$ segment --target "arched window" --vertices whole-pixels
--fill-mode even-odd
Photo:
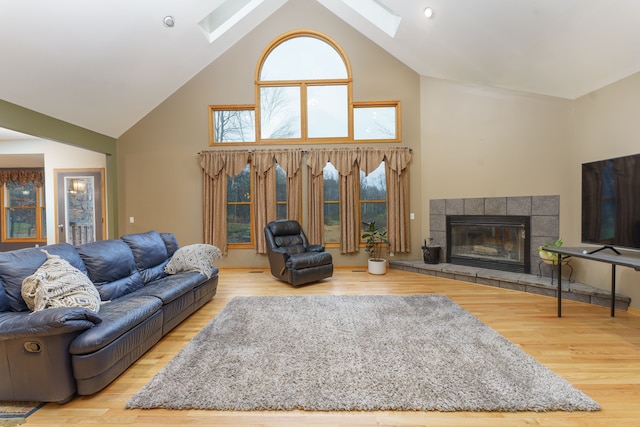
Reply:
[[[348,59],[338,44],[324,34],[308,30],[298,30],[281,35],[267,46],[258,61],[255,74],[255,105],[210,105],[210,144],[252,144],[350,142],[400,141],[400,101],[354,102],[352,98],[352,74]]]

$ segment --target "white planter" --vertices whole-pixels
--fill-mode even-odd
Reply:
[[[387,264],[385,259],[369,259],[368,262],[368,271],[371,275],[372,274],[382,275],[386,273],[386,270]]]

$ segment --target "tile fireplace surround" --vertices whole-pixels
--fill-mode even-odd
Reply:
[[[559,228],[559,206],[560,198],[556,195],[543,196],[496,197],[484,198],[442,199],[430,199],[430,230],[431,244],[442,246],[440,262],[444,262],[446,255],[446,215],[475,215],[498,216],[502,215],[527,216],[531,217],[530,242],[531,274],[537,274],[540,259],[537,248],[547,242],[558,240]],[[542,271],[543,275],[550,276],[551,272],[549,266],[545,264]]]

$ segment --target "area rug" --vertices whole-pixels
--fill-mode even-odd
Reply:
[[[450,411],[592,411],[600,409],[598,403],[546,368],[446,296],[429,294],[405,296],[326,296],[236,297],[159,373],[125,404],[127,408],[202,409],[220,410],[427,410]]]
[[[4,427],[7,426],[16,426],[26,422],[26,418],[45,404],[38,402],[24,402],[0,401],[0,426]]]

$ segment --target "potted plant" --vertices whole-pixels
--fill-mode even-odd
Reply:
[[[362,238],[365,242],[366,245],[365,250],[369,255],[368,264],[368,272],[371,274],[386,274],[386,259],[381,257],[383,247],[388,247],[390,243],[387,238],[387,230],[382,230],[376,226],[375,221],[363,222],[364,228],[362,234]]]
[[[553,242],[548,242],[543,245],[538,247],[539,255],[540,257],[545,263],[554,265],[557,264],[558,258],[558,254],[554,252],[548,251],[543,249],[543,247],[559,247],[563,245],[562,239],[559,239]]]

